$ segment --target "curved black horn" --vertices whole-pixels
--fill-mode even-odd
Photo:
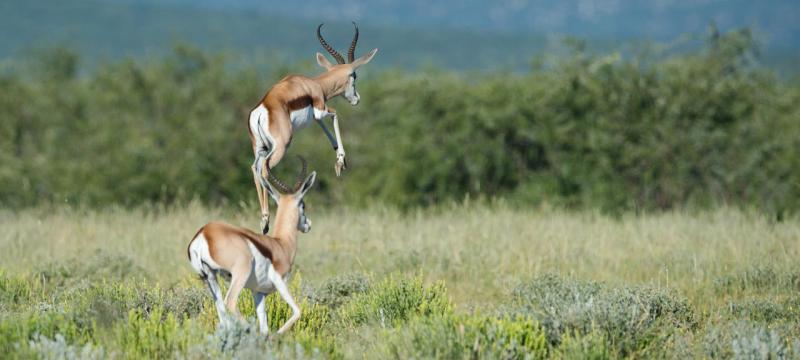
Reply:
[[[323,25],[322,23],[318,26],[317,31],[317,36],[320,43],[323,47],[330,55],[334,57],[338,64],[344,64],[345,62],[342,56],[325,41],[321,34],[321,28]]]
[[[359,30],[355,22],[353,20],[354,29],[355,27],[355,32],[350,46],[348,52],[348,63],[352,63],[355,59],[355,50],[359,35]]]
[[[301,187],[302,186],[304,181],[307,174],[307,164],[306,160],[302,156],[298,156],[299,160],[301,161],[302,165],[301,171],[299,172],[298,176],[294,185],[294,192],[298,191]]]
[[[268,179],[269,183],[276,187],[278,191],[282,193],[283,194],[288,194],[293,193],[292,189],[290,188],[284,183],[277,178],[272,171],[269,171],[268,175]]]

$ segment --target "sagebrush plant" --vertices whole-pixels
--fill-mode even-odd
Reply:
[[[673,291],[646,286],[632,286],[612,287],[599,283],[581,281],[563,278],[553,275],[546,275],[534,279],[515,288],[513,292],[514,304],[508,312],[515,313],[530,313],[539,321],[546,330],[549,342],[554,345],[558,344],[564,334],[574,334],[585,335],[596,333],[603,334],[613,351],[625,356],[647,347],[663,335],[664,329],[685,329],[693,327],[696,322],[695,315],[687,300]]]
[[[799,338],[792,339],[782,336],[776,331],[756,322],[744,320],[737,320],[732,322],[710,327],[702,342],[704,354],[709,357],[714,358],[757,359],[795,359],[800,358]]]
[[[324,305],[333,309],[337,308],[348,301],[354,296],[366,292],[369,288],[370,284],[369,279],[366,275],[359,273],[343,273],[345,274],[336,275],[331,278],[326,280],[312,290],[308,294],[309,300],[313,303]]]
[[[29,349],[41,359],[50,360],[104,360],[108,357],[103,348],[94,346],[91,344],[87,344],[80,346],[68,343],[64,337],[60,334],[56,334],[52,339],[42,335],[36,335],[29,343]]]

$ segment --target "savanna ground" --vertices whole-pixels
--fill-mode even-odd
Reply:
[[[242,295],[239,305],[252,324],[218,330],[216,314],[206,289],[191,271],[186,256],[186,244],[199,226],[214,218],[254,228],[256,219],[251,208],[214,210],[194,203],[184,207],[109,208],[104,210],[45,208],[0,212],[0,353],[9,358],[454,358],[800,358],[800,219],[792,217],[776,221],[757,213],[725,208],[710,211],[608,216],[590,212],[519,209],[502,203],[466,204],[403,212],[389,208],[351,209],[309,209],[314,229],[301,237],[291,286],[302,304],[303,317],[287,335],[266,339],[257,334],[251,297]],[[272,332],[287,318],[289,308],[273,295],[268,305]]]

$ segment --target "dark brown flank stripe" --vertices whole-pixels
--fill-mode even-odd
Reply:
[[[289,111],[293,111],[305,108],[311,105],[312,101],[311,96],[307,95],[304,95],[287,102],[287,104]]]

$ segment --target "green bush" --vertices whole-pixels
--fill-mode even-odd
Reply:
[[[85,344],[91,340],[94,329],[82,327],[72,322],[70,318],[55,310],[31,309],[26,311],[9,314],[0,314],[0,353],[15,357],[23,357],[30,352],[29,341],[35,340],[40,336],[52,338],[60,334],[69,344]]]
[[[202,339],[200,335],[192,331],[191,323],[183,319],[178,319],[171,313],[166,313],[160,308],[154,308],[148,314],[136,309],[130,311],[126,320],[117,324],[114,329],[116,348],[123,353],[124,358],[135,359],[155,359],[172,358],[178,353],[185,353],[193,340]]]
[[[497,359],[542,359],[547,357],[548,349],[544,332],[531,318],[521,317],[516,318],[504,317],[500,318],[474,315],[457,315],[447,314],[416,318],[398,329],[391,334],[385,349],[381,350],[390,357],[399,359],[424,358],[447,359],[472,359],[476,358]]]
[[[564,334],[561,338],[558,346],[554,351],[553,358],[568,360],[601,360],[614,358],[606,342],[605,336],[598,332],[593,332],[583,335],[576,335]]]
[[[539,321],[547,333],[549,343],[556,346],[565,334],[584,335],[595,333],[602,334],[608,343],[609,349],[623,356],[645,349],[677,329],[690,329],[696,324],[695,316],[687,300],[668,290],[645,286],[632,286],[612,287],[594,282],[585,282],[561,278],[553,275],[546,275],[520,285],[513,290],[513,304],[509,312],[514,313],[529,314]]]
[[[783,81],[752,60],[757,47],[749,30],[738,30],[712,37],[695,51],[667,56],[595,56],[580,51],[528,73],[456,74],[432,70],[411,74],[389,71],[373,73],[358,82],[365,101],[357,108],[335,101],[331,104],[340,113],[349,166],[345,182],[322,176],[309,203],[388,203],[401,206],[425,205],[471,197],[507,197],[521,203],[600,208],[610,211],[672,208],[726,204],[758,207],[780,216],[800,208],[800,158],[796,156],[800,141],[800,87],[797,82]],[[86,75],[77,74],[78,56],[65,50],[43,52],[30,62],[45,64],[27,73],[0,72],[0,203],[13,208],[42,203],[128,204],[181,201],[196,198],[210,203],[253,201],[250,145],[245,126],[248,115],[267,87],[285,75],[286,67],[273,65],[269,70],[231,66],[221,57],[179,46],[169,57],[155,61],[109,63]],[[312,168],[331,169],[333,154],[321,131],[314,126],[296,137],[291,151],[308,157]],[[295,169],[291,163],[277,166],[278,176]]]
[[[406,321],[415,316],[432,316],[450,314],[452,310],[452,306],[449,301],[444,284],[440,282],[426,287],[420,277],[409,278],[398,276],[390,276],[383,280],[373,285],[364,293],[358,295],[351,301],[339,308],[336,313],[342,323],[348,326],[355,326],[367,323],[377,323],[384,327],[390,327]]]

